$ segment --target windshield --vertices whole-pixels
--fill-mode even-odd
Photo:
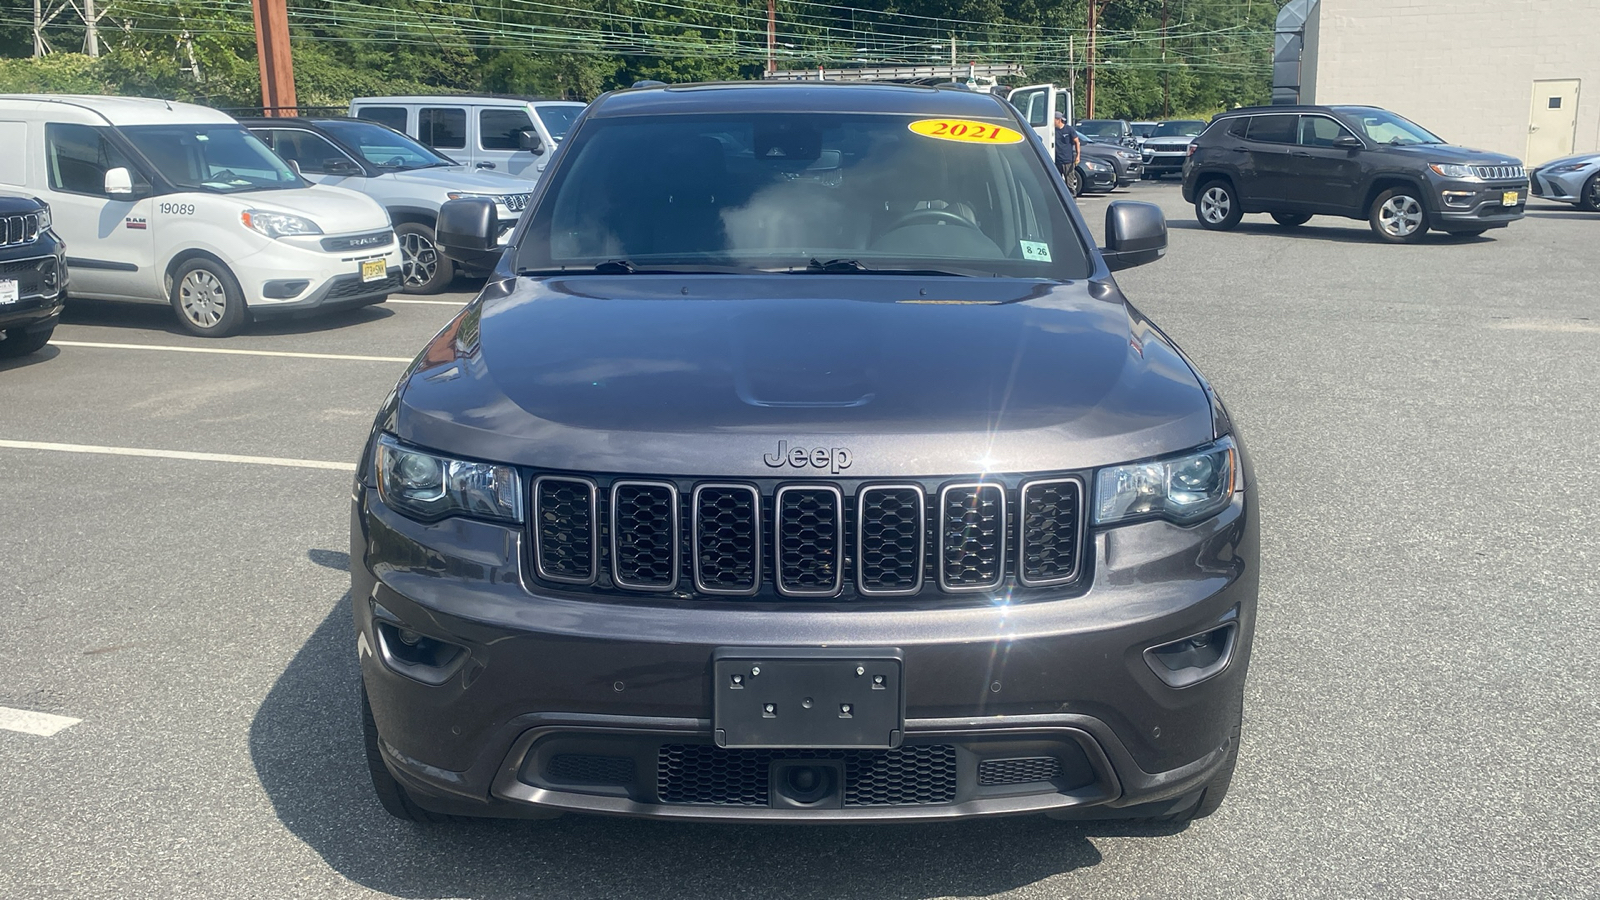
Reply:
[[[1079,123],[1075,127],[1080,134],[1095,138],[1120,138],[1123,134],[1123,123],[1118,120],[1086,120]]]
[[[349,149],[355,151],[369,163],[380,168],[403,171],[435,166],[455,165],[452,160],[402,134],[383,126],[360,121],[322,121],[320,126]]]
[[[1377,143],[1395,145],[1442,144],[1442,140],[1425,129],[1400,116],[1384,110],[1370,109],[1340,110],[1356,122],[1367,138]]]
[[[119,130],[167,181],[180,188],[226,193],[256,190],[300,188],[306,185],[287,165],[255,136],[240,125],[189,125],[129,126]]]
[[[682,266],[704,270],[829,271],[909,271],[1065,279],[1088,275],[1087,255],[1042,160],[1011,119],[955,120],[879,114],[743,114],[677,115],[590,120],[578,133],[535,211],[517,256],[519,270],[646,271],[653,267]]]
[[[535,111],[540,120],[555,140],[560,141],[564,139],[579,114],[583,112],[584,106],[546,106],[536,107]]]
[[[1191,137],[1199,135],[1204,129],[1206,125],[1204,121],[1190,120],[1178,120],[1159,123],[1150,137],[1177,137],[1184,136]]]
[[[1144,123],[1132,123],[1130,127],[1132,135],[1142,138],[1150,137],[1156,130],[1158,126],[1154,123],[1142,122]]]

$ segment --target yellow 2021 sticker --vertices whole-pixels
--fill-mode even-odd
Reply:
[[[925,119],[912,122],[908,127],[913,132],[926,137],[957,142],[988,144],[1013,144],[1023,141],[1023,135],[1017,131],[1003,126],[979,121],[955,119]]]

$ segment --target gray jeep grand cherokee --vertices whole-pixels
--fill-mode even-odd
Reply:
[[[351,560],[368,758],[378,797],[393,815],[425,821],[447,814],[550,816],[565,811],[701,820],[888,821],[1035,813],[1066,817],[1201,817],[1218,808],[1234,770],[1257,597],[1258,533],[1251,470],[1222,402],[1170,339],[1122,296],[1110,270],[1157,259],[1166,250],[1165,220],[1149,204],[1112,203],[1099,250],[1039,141],[1006,103],[986,94],[913,86],[776,83],[637,88],[608,94],[591,105],[553,161],[494,278],[421,352],[379,413],[354,485]],[[445,205],[437,232],[447,250],[487,250],[499,231],[493,202],[468,198]]]

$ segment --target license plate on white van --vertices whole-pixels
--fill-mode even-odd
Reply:
[[[371,282],[383,280],[387,277],[386,259],[376,259],[360,262],[360,274],[363,282]]]
[[[12,279],[0,280],[0,305],[7,304],[12,304],[18,302],[20,296],[19,289],[19,281]]]

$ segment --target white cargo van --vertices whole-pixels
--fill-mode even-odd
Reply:
[[[374,121],[405,133],[462,164],[537,180],[586,104],[580,102],[521,97],[465,95],[407,96],[356,98],[349,108],[352,117]]]
[[[21,188],[49,202],[57,231],[68,245],[69,298],[170,302],[184,328],[203,337],[235,333],[253,318],[380,302],[401,286],[400,253],[388,215],[376,201],[350,190],[310,185],[253,135],[224,113],[199,106],[140,98],[50,95],[0,95],[0,190]]]

